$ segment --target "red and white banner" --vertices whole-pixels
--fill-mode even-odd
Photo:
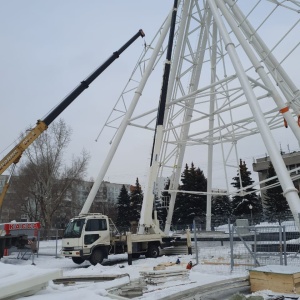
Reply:
[[[11,232],[9,231],[18,230],[38,229],[42,226],[40,226],[40,222],[17,222],[13,223],[5,223],[3,228],[6,232],[7,233]]]

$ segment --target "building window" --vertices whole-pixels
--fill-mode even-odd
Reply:
[[[28,215],[26,214],[22,214],[21,217],[21,222],[28,222]]]

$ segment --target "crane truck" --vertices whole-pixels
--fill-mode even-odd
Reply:
[[[171,53],[173,41],[177,7],[177,0],[175,0],[173,10],[170,21],[170,31],[166,63],[164,71],[160,102],[158,109],[158,113],[153,146],[151,164],[149,170],[148,182],[145,194],[143,200],[138,232],[134,234],[128,232],[124,235],[120,234],[118,230],[110,218],[100,213],[88,213],[95,196],[100,186],[103,175],[111,160],[111,156],[106,159],[79,215],[71,219],[65,230],[62,242],[62,254],[66,257],[72,259],[74,263],[80,264],[87,260],[92,264],[102,263],[103,259],[112,254],[128,253],[128,263],[132,264],[132,258],[138,258],[141,254],[147,257],[156,258],[160,253],[160,248],[173,247],[178,245],[187,244],[188,253],[191,253],[191,243],[189,233],[186,240],[183,240],[167,235],[160,229],[155,210],[154,213],[154,219],[152,219],[154,198],[153,192],[159,163],[158,158],[162,143],[164,115],[168,84],[168,80],[170,68]],[[120,135],[122,130],[119,129],[118,134]],[[142,91],[136,91],[139,95]],[[117,137],[114,142],[119,139]],[[113,152],[114,146],[111,151]]]
[[[88,88],[91,83],[113,62],[119,57],[121,53],[125,50],[136,40],[140,37],[146,36],[141,28],[136,34],[123,45],[120,49],[116,51],[102,64],[90,75],[84,80],[69,94],[42,120],[38,120],[36,126],[27,133],[13,149],[0,160],[0,176],[8,167],[12,166],[14,170],[14,167],[19,161],[24,151],[38,138],[59,115],[81,94],[84,90]],[[11,242],[8,236],[0,236],[0,258],[3,257],[4,245],[12,244],[12,240],[16,245],[17,244],[16,237],[11,238]],[[0,210],[1,210],[3,202],[4,197],[8,189],[9,185],[10,175],[2,190],[2,192],[0,195]],[[24,237],[20,236],[21,245],[23,243]]]

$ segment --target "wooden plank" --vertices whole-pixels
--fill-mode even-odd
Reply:
[[[282,271],[287,273],[276,273],[251,270],[249,273],[251,287],[251,291],[253,292],[261,290],[270,290],[274,292],[287,293],[300,292],[300,282],[297,277],[297,287],[295,281],[294,274],[288,274],[287,268]]]
[[[265,280],[266,278],[266,273],[262,272],[258,272],[250,270],[249,273],[250,279],[253,278],[255,278]]]
[[[294,275],[294,280],[298,282],[300,281],[300,273],[296,273],[292,275]]]
[[[251,292],[257,292],[255,291],[266,290],[270,288],[266,287],[266,282],[264,281],[256,281],[251,280],[250,282],[250,286]]]
[[[232,264],[228,262],[224,262],[208,261],[203,261],[202,264],[213,265],[230,265]],[[253,267],[254,265],[255,264],[239,263],[234,263],[234,266],[249,266]]]

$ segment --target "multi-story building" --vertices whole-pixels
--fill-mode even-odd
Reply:
[[[291,171],[290,174],[294,184],[297,189],[300,190],[300,179],[294,178],[295,175],[300,174],[300,168],[299,170],[295,170],[295,169],[300,167],[300,152],[284,153],[282,151],[282,157],[287,169]],[[253,164],[253,171],[258,172],[259,180],[260,182],[266,180],[268,176],[268,170],[270,163],[270,157],[266,155],[265,157],[256,159],[256,160]],[[261,193],[262,199],[263,204],[264,202],[264,192]],[[265,183],[261,183],[260,188],[264,188],[265,187]]]
[[[76,186],[68,191],[64,200],[68,204],[63,206],[65,210],[61,211],[58,211],[55,217],[56,226],[60,227],[64,227],[65,224],[70,217],[79,214],[83,205],[86,200],[94,182],[88,181],[82,181],[74,185]],[[97,193],[92,207],[94,212],[99,212],[106,213],[109,211],[109,207],[117,204],[119,194],[123,184],[118,183],[113,183],[103,180]],[[13,182],[8,190],[0,212],[0,223],[9,222],[12,220],[21,221],[27,220],[28,218],[21,210],[22,203],[15,197]],[[8,175],[0,175],[0,193],[7,179]],[[127,184],[124,184],[130,194],[131,189],[131,185]]]
[[[102,182],[99,189],[97,193],[94,201],[97,202],[116,204],[117,203],[121,188],[122,188],[123,184],[117,183],[113,183],[106,181],[102,181]],[[86,181],[82,181],[81,184],[77,185],[76,189],[76,193],[79,201],[79,203],[83,205],[88,196],[89,193],[93,185],[93,182]],[[124,184],[128,192],[130,192],[130,184]]]
[[[99,191],[100,190],[106,191],[106,194],[103,193],[103,198],[101,198],[105,201],[115,204],[117,203],[118,197],[120,193],[121,187],[122,189],[123,184],[116,183],[112,183],[107,181],[103,181],[101,184]],[[125,187],[128,192],[130,192],[130,184],[124,184]]]
[[[0,209],[0,222],[2,223],[9,222],[13,220],[20,222],[28,221],[28,219],[26,215],[22,214],[20,202],[18,201],[18,197],[16,191],[13,187],[13,186],[12,182],[14,177],[12,177],[10,182],[10,186],[7,191]],[[0,194],[9,176],[7,175],[0,175]]]

